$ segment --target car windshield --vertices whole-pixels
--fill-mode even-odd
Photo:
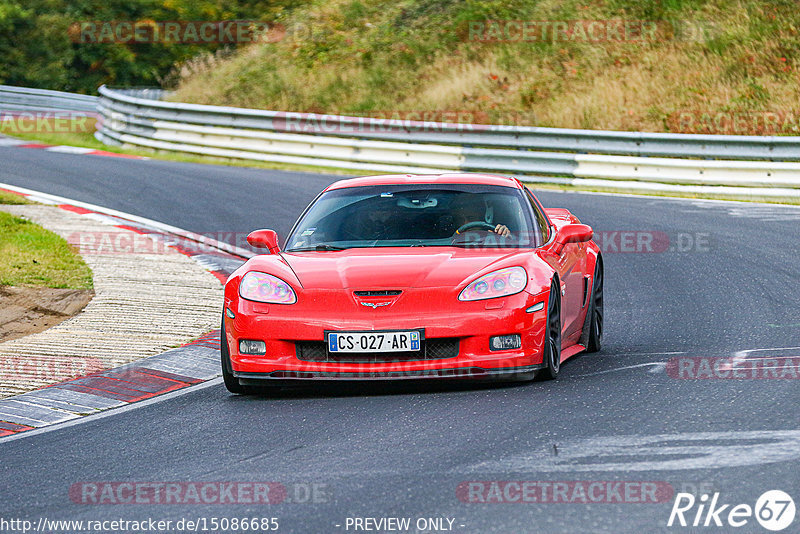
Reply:
[[[541,245],[541,237],[537,226],[532,223],[530,210],[522,191],[512,187],[464,184],[417,184],[411,185],[368,186],[335,189],[324,193],[315,201],[297,223],[287,240],[287,251],[320,250],[372,247],[451,246],[468,247],[535,247]]]

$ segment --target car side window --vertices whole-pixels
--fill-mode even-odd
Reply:
[[[541,246],[549,240],[550,236],[550,228],[547,219],[538,203],[534,199],[531,193],[526,188],[525,191],[527,199],[531,206],[534,216],[535,222],[539,228],[542,239],[541,243],[538,243],[537,246]]]

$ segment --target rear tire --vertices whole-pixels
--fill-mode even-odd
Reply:
[[[552,380],[557,378],[560,370],[561,348],[561,319],[560,315],[561,303],[560,285],[557,280],[554,280],[551,287],[548,305],[545,336],[543,362],[547,366],[540,372],[539,377],[544,380]]]
[[[590,303],[585,322],[584,327],[586,334],[586,352],[591,353],[597,352],[601,350],[602,343],[604,310],[603,305],[603,266],[601,258],[598,257],[595,267],[593,278],[592,292],[590,296]]]
[[[246,386],[242,386],[233,374],[230,358],[229,348],[227,342],[225,327],[225,321],[223,316],[220,334],[220,347],[222,374],[223,379],[226,389],[231,393],[244,395],[253,393],[253,388]]]

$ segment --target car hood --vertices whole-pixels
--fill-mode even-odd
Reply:
[[[487,271],[496,264],[500,268],[512,265],[516,256],[520,256],[518,265],[524,265],[524,256],[531,254],[529,250],[504,249],[490,250],[474,250],[452,247],[423,247],[417,248],[349,249],[344,251],[289,253],[282,254],[283,259],[290,267],[304,288],[325,289],[398,289],[455,286],[469,281],[482,271]]]

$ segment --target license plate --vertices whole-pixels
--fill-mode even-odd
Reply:
[[[408,331],[406,332],[354,332],[340,333],[332,332],[328,334],[328,352],[368,353],[377,352],[407,352],[420,350],[420,331]]]

